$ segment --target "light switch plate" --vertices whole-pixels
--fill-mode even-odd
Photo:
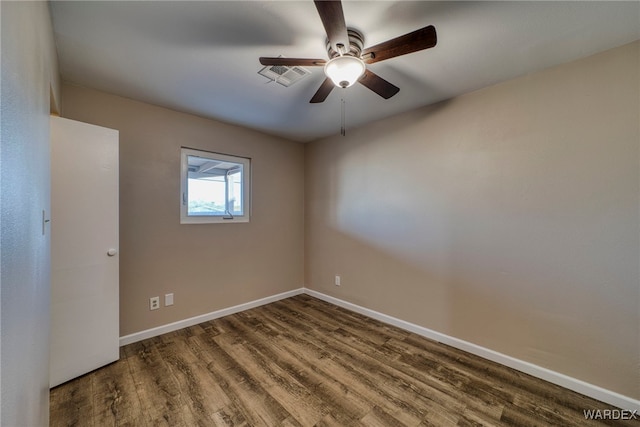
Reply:
[[[174,294],[172,293],[168,293],[170,294],[165,294],[165,306],[169,306],[174,304]]]

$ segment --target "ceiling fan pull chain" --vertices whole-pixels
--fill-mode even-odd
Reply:
[[[341,134],[342,136],[346,136],[346,126],[345,121],[346,123],[345,116],[345,100],[343,99],[341,99]]]

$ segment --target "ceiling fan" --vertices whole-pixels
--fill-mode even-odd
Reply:
[[[346,88],[358,82],[387,100],[399,92],[399,88],[367,69],[367,65],[410,53],[434,47],[438,43],[435,28],[430,25],[371,47],[364,49],[364,38],[361,32],[346,26],[341,0],[313,0],[327,34],[327,48],[329,60],[317,59],[271,57],[259,57],[260,63],[266,66],[278,65],[291,67],[296,66],[323,66],[326,78],[309,102],[314,103],[324,102],[335,86]]]

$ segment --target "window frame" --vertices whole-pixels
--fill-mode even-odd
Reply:
[[[180,194],[179,202],[180,204],[180,224],[203,224],[226,223],[243,223],[250,222],[251,210],[251,158],[185,147],[181,147]],[[188,215],[188,160],[189,156],[193,156],[218,161],[236,163],[242,165],[242,175],[241,186],[243,214],[239,215],[227,214],[229,215]],[[227,199],[224,203],[228,203]]]

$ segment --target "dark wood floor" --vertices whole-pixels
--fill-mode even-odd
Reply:
[[[585,419],[583,410],[613,408],[605,404],[508,368],[365,317],[305,295],[301,295],[123,347],[120,361],[52,389],[50,397],[52,426],[342,426],[450,426],[505,425],[528,426],[550,425],[569,426],[602,425]],[[608,425],[640,425],[637,420]]]

